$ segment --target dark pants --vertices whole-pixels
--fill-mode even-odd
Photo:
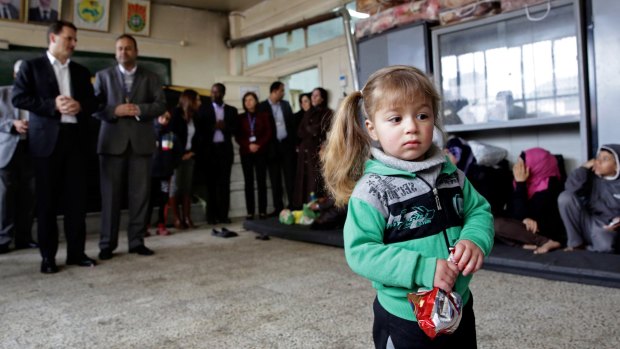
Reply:
[[[272,147],[268,160],[268,168],[273,198],[274,211],[278,213],[284,208],[282,180],[284,179],[284,183],[286,190],[287,199],[290,207],[294,191],[296,166],[296,156],[295,149],[296,145],[287,138],[283,141],[273,140],[269,147]]]
[[[166,218],[164,215],[165,207],[169,199],[170,177],[152,177],[151,182],[151,191],[148,209],[147,214],[147,225],[151,224],[152,212],[154,207],[158,207],[158,215],[157,224],[166,224]]]
[[[32,227],[34,215],[34,176],[33,169],[28,148],[27,140],[20,140],[10,161],[4,168],[0,169],[0,245],[8,244],[14,239],[16,246],[25,245],[32,241]]]
[[[229,219],[228,217],[230,202],[230,182],[233,159],[233,155],[229,144],[220,143],[211,144],[209,153],[207,157],[207,166],[206,170],[207,182],[207,221],[211,223],[218,222],[225,222]]]
[[[254,173],[256,173],[256,180],[258,192],[258,208],[259,214],[266,214],[267,204],[266,170],[266,154],[249,154],[247,155],[241,155],[241,161],[244,178],[245,199],[246,205],[247,213],[253,215],[255,212],[254,177]]]
[[[113,250],[117,247],[122,203],[126,195],[128,202],[129,223],[127,230],[129,249],[143,245],[146,228],[147,213],[150,196],[151,164],[152,158],[151,154],[145,155],[135,153],[129,145],[125,152],[119,155],[105,154],[100,154],[101,192],[102,199],[101,220],[101,233],[99,245],[99,249],[109,249]]]
[[[54,259],[58,248],[58,229],[56,221],[59,206],[64,207],[64,227],[67,244],[67,258],[81,258],[84,253],[86,228],[85,219],[85,212],[86,204],[85,195],[84,146],[79,142],[78,129],[77,125],[69,124],[62,124],[60,128],[57,142],[51,155],[47,157],[33,157],[34,162],[37,200],[37,222],[38,240],[41,254],[43,258]]]
[[[527,230],[525,226],[522,222],[512,218],[496,217],[494,220],[495,236],[500,240],[511,246],[520,246],[524,244],[530,244],[540,246],[550,240],[539,233],[535,234]]]
[[[421,348],[438,349],[448,348],[446,349],[461,348],[473,349],[477,348],[475,322],[475,318],[473,310],[473,295],[471,295],[468,303],[464,306],[461,320],[459,326],[455,332],[449,335],[444,334],[437,336],[432,340],[421,330],[417,322],[403,319],[395,316],[387,312],[380,304],[376,298],[373,304],[374,315],[373,334],[374,343],[377,349],[401,348],[405,349],[416,349]]]

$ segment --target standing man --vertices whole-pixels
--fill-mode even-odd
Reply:
[[[296,163],[297,125],[289,101],[283,100],[285,87],[284,83],[275,80],[270,87],[270,94],[268,98],[260,104],[259,109],[270,113],[272,126],[272,140],[269,145],[267,162],[272,191],[273,199],[274,211],[271,215],[277,215],[284,208],[283,199],[282,178],[284,178],[285,186],[289,207],[293,197]]]
[[[137,64],[138,50],[136,40],[132,36],[125,34],[118,37],[115,44],[117,65],[100,71],[96,74],[95,93],[102,106],[101,110],[93,115],[101,121],[97,149],[100,159],[100,173],[102,204],[100,248],[99,258],[103,260],[111,259],[118,244],[121,204],[125,196],[128,200],[129,222],[127,230],[129,252],[145,256],[155,253],[144,245],[150,189],[151,167],[151,158],[156,146],[153,120],[165,112],[165,99],[161,82],[157,75]]]
[[[204,158],[207,183],[207,220],[208,224],[230,223],[229,215],[230,199],[230,182],[232,165],[234,156],[232,139],[236,129],[238,112],[236,108],[224,103],[223,99],[227,88],[221,83],[215,83],[211,89],[211,98],[212,102],[203,104],[202,112],[204,116],[206,133],[205,137],[207,152]]]
[[[85,221],[86,193],[86,182],[83,162],[86,157],[88,118],[98,108],[90,80],[91,74],[86,68],[70,60],[77,42],[77,29],[71,22],[58,21],[51,24],[47,31],[48,49],[45,56],[26,61],[22,65],[14,84],[12,101],[15,107],[29,111],[28,144],[34,167],[36,187],[38,240],[42,257],[41,273],[57,273],[58,269],[55,260],[58,247],[58,229],[56,223],[57,210],[63,198],[64,216],[64,227],[67,243],[67,265],[94,266],[96,262],[84,254],[86,226]]]
[[[9,246],[14,237],[16,249],[39,247],[32,240],[31,232],[33,220],[34,196],[34,177],[28,149],[27,133],[28,129],[28,114],[25,110],[14,109],[10,99],[12,86],[0,87],[0,254],[9,252]],[[23,61],[19,59],[14,65],[14,72],[13,77],[15,78]]]
[[[38,0],[38,6],[30,7],[28,11],[28,21],[45,22],[52,22],[58,20],[58,11],[51,6],[51,0]]]

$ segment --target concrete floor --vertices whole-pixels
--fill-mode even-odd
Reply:
[[[342,249],[274,238],[269,241],[258,241],[237,222],[229,227],[241,233],[239,237],[226,239],[210,236],[210,226],[165,237],[149,237],[146,244],[157,252],[154,256],[146,257],[126,254],[126,239],[112,260],[102,262],[95,268],[64,267],[65,251],[63,243],[57,259],[62,271],[54,275],[39,274],[40,258],[36,250],[22,250],[0,256],[0,348],[371,348],[372,301],[374,293],[368,282],[350,271],[345,262]],[[545,280],[481,270],[473,281],[479,348],[620,348],[620,290],[616,289]],[[88,235],[87,252],[93,258],[98,252],[96,235]]]

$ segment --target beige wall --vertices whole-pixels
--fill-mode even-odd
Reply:
[[[167,58],[171,59],[172,83],[178,85],[208,88],[216,81],[216,77],[228,74],[229,53],[224,40],[228,35],[228,19],[226,15],[177,7],[153,4],[151,10],[152,19],[150,37],[137,37],[140,54],[145,56]],[[122,10],[121,1],[112,1],[109,29],[107,33],[84,30],[78,30],[78,50],[107,53],[114,53],[114,38],[123,33]],[[45,34],[47,26],[2,21],[0,25],[0,39],[16,45],[46,47]],[[73,1],[65,0],[62,4],[62,19],[72,20]],[[185,46],[180,45],[182,40],[186,42]]]

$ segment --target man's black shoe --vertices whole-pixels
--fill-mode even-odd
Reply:
[[[43,258],[43,259],[41,263],[41,267],[40,272],[46,274],[50,274],[57,273],[59,270],[54,260],[52,259]]]
[[[255,239],[260,240],[270,240],[269,236],[264,234],[260,234],[256,236]]]
[[[229,230],[225,228],[223,228],[222,231],[219,231],[215,229],[212,230],[212,235],[217,237],[226,238],[230,238],[238,236],[238,234]]]
[[[105,248],[101,250],[98,255],[100,260],[108,260],[112,258],[113,257],[113,253],[111,249]]]
[[[37,242],[31,240],[31,241],[26,242],[22,243],[16,243],[15,249],[23,249],[38,248],[39,246]]]
[[[66,261],[66,265],[76,265],[82,267],[93,267],[97,264],[95,260],[88,257],[88,256],[84,254],[80,257],[76,258],[68,258]]]
[[[132,248],[129,249],[129,253],[135,253],[139,255],[145,256],[149,256],[154,254],[154,251],[150,249],[143,245],[139,245],[139,246]]]
[[[7,244],[0,244],[0,254],[5,254],[11,251],[9,247],[10,243],[5,243]]]

